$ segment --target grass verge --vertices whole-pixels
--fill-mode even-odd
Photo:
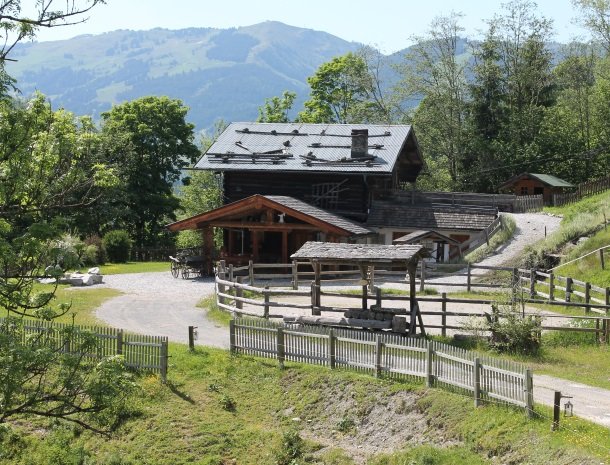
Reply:
[[[502,229],[491,238],[488,245],[481,246],[465,256],[465,261],[472,264],[479,262],[490,255],[500,246],[512,238],[516,227],[515,220],[510,216],[502,214],[500,217],[502,226]]]
[[[167,271],[169,274],[170,264],[166,261],[161,262],[139,262],[117,263],[110,263],[100,266],[100,272],[104,275],[116,274],[139,273],[156,272]]]
[[[218,307],[215,294],[213,294],[205,298],[198,302],[197,307],[202,308],[206,310],[206,316],[214,322],[222,325],[228,327],[229,323],[232,318],[230,313]]]

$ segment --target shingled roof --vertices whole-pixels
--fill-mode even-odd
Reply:
[[[366,226],[381,228],[385,227],[424,230],[450,230],[481,231],[488,227],[495,219],[497,215],[496,210],[491,208],[472,209],[447,206],[435,206],[417,207],[393,201],[373,201]]]
[[[219,171],[265,171],[334,172],[391,174],[399,157],[412,165],[423,167],[424,163],[410,125],[305,124],[301,123],[263,123],[239,122],[230,124],[196,164],[194,168]],[[366,157],[360,159],[351,157],[352,130],[368,129],[368,147]]]
[[[374,264],[405,263],[410,264],[417,263],[420,258],[429,256],[427,249],[420,245],[390,245],[335,243],[318,242],[308,241],[300,249],[291,256],[292,259],[305,259],[317,261],[323,263],[345,263]]]

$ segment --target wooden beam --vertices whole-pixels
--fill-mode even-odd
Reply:
[[[319,231],[320,229],[312,225],[291,223],[275,223],[271,224],[256,222],[223,221],[215,221],[208,223],[210,226],[224,228],[246,229],[253,230],[276,231],[290,231],[294,230],[313,231]]]
[[[256,230],[251,230],[252,244],[252,255],[254,263],[259,261],[259,232]]]
[[[284,230],[283,232],[282,230],[282,263],[288,263],[288,231]]]

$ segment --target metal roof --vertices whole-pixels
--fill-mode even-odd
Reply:
[[[307,259],[327,263],[357,263],[364,264],[411,263],[416,263],[421,258],[429,256],[428,251],[422,245],[390,245],[335,243],[318,242],[308,241],[300,249],[291,256],[292,259]]]
[[[294,123],[266,123],[236,122],[230,124],[195,165],[196,169],[223,171],[291,171],[372,173],[387,174],[391,173],[405,143],[412,133],[411,125],[316,124]],[[362,160],[351,158],[351,132],[355,129],[368,129],[368,156]],[[421,155],[417,152],[415,163],[424,165]]]
[[[514,176],[497,187],[500,189],[510,185],[518,180],[522,179],[526,177],[530,177],[536,179],[546,185],[553,187],[562,187],[571,188],[575,187],[574,185],[553,175],[536,173],[521,173],[521,174]]]

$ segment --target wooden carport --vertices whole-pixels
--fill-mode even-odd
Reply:
[[[403,265],[407,267],[409,278],[409,313],[410,317],[408,335],[416,335],[418,325],[421,332],[425,336],[425,330],[416,296],[416,272],[419,260],[428,256],[429,254],[426,248],[420,245],[382,245],[308,242],[290,257],[294,260],[310,260],[314,269],[314,280],[312,300],[312,313],[316,307],[320,308],[321,265],[345,265],[358,266],[361,274],[362,296],[362,310],[368,309],[367,290],[370,284],[369,277],[376,266],[390,266]]]

